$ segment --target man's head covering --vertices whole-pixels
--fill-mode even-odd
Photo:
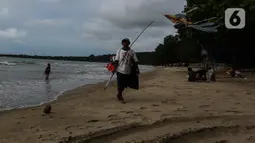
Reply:
[[[130,40],[128,38],[124,38],[122,41],[122,43],[127,42],[129,43],[127,44],[130,44]]]

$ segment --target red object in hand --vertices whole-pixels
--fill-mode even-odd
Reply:
[[[115,67],[113,63],[109,63],[108,65],[107,63],[106,69],[107,67],[108,71],[113,72],[115,71]]]

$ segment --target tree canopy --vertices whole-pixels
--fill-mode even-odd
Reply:
[[[166,36],[163,43],[158,45],[155,51],[157,58],[157,63],[163,63],[165,64],[173,62],[196,62],[201,61],[200,50],[201,52],[201,45],[208,51],[217,62],[222,62],[232,64],[233,66],[244,67],[248,67],[255,66],[255,58],[253,58],[255,55],[255,50],[253,46],[253,38],[255,22],[255,0],[205,0],[187,0],[187,4],[185,7],[184,12],[185,12],[195,7],[199,9],[186,15],[194,22],[213,17],[218,17],[218,21],[216,22],[220,24],[220,26],[217,33],[209,33],[189,28],[181,28],[177,29],[177,34],[173,36],[173,35]],[[237,8],[244,8],[246,12],[246,24],[245,28],[238,30],[230,30],[226,28],[224,24],[224,20],[225,10],[228,8]]]

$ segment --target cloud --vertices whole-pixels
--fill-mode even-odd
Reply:
[[[2,8],[0,11],[0,15],[8,15],[9,11],[8,8]]]
[[[6,18],[7,17],[9,13],[9,9],[7,8],[3,8],[1,9],[0,10],[0,20],[2,18]]]
[[[14,43],[22,44],[26,43],[24,41],[20,40],[13,40]]]
[[[182,11],[184,6],[185,2],[184,0],[179,0],[177,3],[177,0],[138,0],[136,4],[123,0],[112,0],[109,2],[104,2],[102,7],[101,8],[101,14],[104,19],[111,22],[115,25],[119,27],[124,28],[143,27],[147,22],[152,20],[156,20],[157,21],[153,24],[156,26],[165,26],[169,24],[169,23],[163,16],[163,14],[168,13],[178,13]]]
[[[62,0],[38,0],[41,2],[51,3],[55,3],[60,1]]]
[[[100,42],[108,43],[109,49],[113,50],[115,46],[116,47],[120,46],[120,40],[125,37],[130,37],[133,41],[136,37],[142,30],[150,21],[155,20],[155,21],[144,33],[140,38],[135,45],[139,51],[151,51],[155,49],[157,45],[161,42],[164,37],[170,34],[175,34],[176,30],[172,26],[171,22],[164,17],[163,14],[170,13],[180,13],[183,9],[185,2],[184,0],[138,0],[134,3],[123,0],[111,0],[102,2],[101,6],[99,10],[99,15],[91,20],[85,22],[82,29],[82,37],[88,39]]]
[[[37,26],[35,27],[46,26],[50,26],[48,27],[57,26],[64,26],[68,24],[68,21],[67,20],[59,19],[34,19],[36,20],[31,20],[25,23],[26,26],[30,26],[34,27]]]
[[[82,27],[83,33],[82,32],[82,37],[94,40],[112,40],[117,37],[115,37],[115,33],[118,34],[119,34],[125,31],[124,30],[119,28],[120,27],[113,27],[115,26],[111,23],[102,19],[98,18],[99,19],[91,19],[91,20],[84,23]]]
[[[182,11],[186,0],[99,0],[76,0],[74,1],[68,0],[0,0],[0,37],[1,38],[0,47],[0,52],[21,52],[28,52],[42,53],[50,55],[54,54],[63,55],[83,55],[113,53],[121,46],[120,42],[122,38],[129,38],[132,42],[142,30],[150,21],[155,20],[152,26],[147,29],[135,43],[133,48],[137,51],[151,51],[155,49],[159,43],[161,43],[164,37],[170,34],[174,34],[175,30],[172,23],[162,15],[166,13],[174,14]],[[17,44],[20,47],[22,43],[22,48],[17,48]],[[3,21],[2,17],[6,17]],[[9,47],[5,49],[2,47]]]
[[[25,37],[27,34],[27,32],[22,30],[18,30],[15,28],[8,28],[10,29],[0,30],[0,39],[15,39]]]

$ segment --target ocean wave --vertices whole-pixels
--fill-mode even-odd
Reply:
[[[76,74],[87,74],[89,72],[87,71],[75,71]]]
[[[14,63],[6,61],[1,61],[0,64],[1,65],[13,66],[17,64],[15,63]]]
[[[27,64],[25,65],[30,64],[28,65],[38,64],[36,62],[22,61],[0,61],[0,65],[14,66],[17,65],[22,65]]]
[[[23,61],[13,61],[13,63],[20,64],[38,64],[35,62]]]
[[[71,66],[74,67],[78,67],[82,64],[78,64],[64,63],[59,62],[55,62],[50,65],[62,66],[69,67]]]
[[[37,60],[39,61],[33,61],[19,60],[21,61],[13,60],[2,60],[4,61],[0,61],[0,65],[12,66],[19,65],[42,65],[46,66],[49,63],[54,66],[67,67],[80,67],[89,68],[87,67],[91,68],[100,67],[100,65],[92,63],[84,64],[83,62],[79,63],[70,63],[57,61],[57,62]]]

